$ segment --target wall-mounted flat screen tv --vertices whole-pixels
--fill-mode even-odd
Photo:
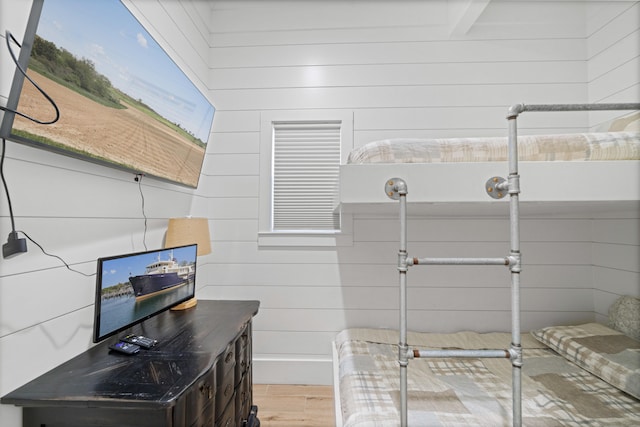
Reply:
[[[215,110],[213,106],[124,5],[120,0],[34,0],[25,35],[20,48],[14,44],[13,48],[19,52],[18,60],[27,73],[58,105],[60,119],[52,125],[39,124],[11,112],[5,112],[0,130],[0,136],[57,152],[191,187],[197,187]],[[6,108],[46,121],[54,117],[55,109],[16,68]]]
[[[195,291],[197,244],[100,258],[97,263],[97,275],[95,301],[94,342],[98,342],[194,297]]]

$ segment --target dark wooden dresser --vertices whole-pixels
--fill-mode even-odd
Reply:
[[[158,345],[130,356],[110,351],[107,346],[117,340],[117,337],[99,344],[28,383],[3,397],[0,402],[23,407],[23,426],[28,427],[125,427],[184,427],[201,426],[230,427],[259,426],[252,394],[252,318],[258,313],[259,301],[214,301],[200,300],[196,307],[182,311],[167,311],[133,328],[130,332],[158,339]]]

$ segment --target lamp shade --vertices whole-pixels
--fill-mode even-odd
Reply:
[[[198,256],[205,255],[211,253],[211,247],[210,236],[207,218],[198,218],[186,217],[184,218],[170,218],[165,241],[165,247],[183,246],[196,243],[198,244],[197,253]]]

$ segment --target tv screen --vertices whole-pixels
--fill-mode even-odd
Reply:
[[[190,245],[108,257],[98,259],[95,304],[94,342],[98,342],[145,320],[195,296],[195,287],[197,244]]]
[[[197,187],[215,110],[213,106],[123,4],[118,0],[34,0],[21,49],[13,43],[13,50],[19,50],[19,62],[29,75],[53,100],[59,108],[59,121],[49,125],[39,124],[14,113],[6,111],[0,129],[0,136],[75,157],[191,187]],[[55,116],[54,106],[22,75],[17,66],[6,107],[42,121],[52,120]]]

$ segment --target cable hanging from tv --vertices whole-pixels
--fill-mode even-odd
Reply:
[[[47,253],[40,244],[35,241],[23,231],[16,230],[12,204],[7,183],[4,176],[4,162],[6,150],[6,140],[2,137],[2,151],[0,157],[0,176],[6,193],[10,216],[12,230],[9,234],[7,242],[2,247],[3,258],[9,258],[18,254],[27,252],[26,239],[20,238],[18,233],[22,233],[33,243],[40,248],[45,255],[60,259],[68,269],[77,273],[87,275],[71,268],[63,259],[58,256]],[[15,110],[0,106],[0,110],[16,114],[41,125],[49,125],[58,121],[60,116],[59,109],[54,100],[33,80],[29,77],[24,69],[20,64],[9,42],[13,41],[18,47],[23,48],[9,30],[5,31],[7,48],[14,63],[23,76],[31,82],[34,86],[51,104],[54,108],[55,112],[55,119],[48,121],[42,121],[28,115]]]
[[[49,121],[42,121],[19,111],[0,106],[0,110],[13,113],[36,123],[44,125],[49,125],[58,121],[60,117],[60,112],[58,107],[54,100],[30,77],[28,76],[26,71],[20,64],[11,46],[10,42],[13,41],[18,47],[22,48],[21,44],[18,42],[10,31],[5,30],[7,48],[14,63],[23,76],[32,83],[37,90],[48,100],[55,110],[55,118]]]
[[[25,238],[19,238],[18,233],[16,230],[11,200],[8,187],[4,175],[4,163],[6,148],[6,140],[2,137],[2,151],[0,154],[0,178],[3,184],[7,198],[10,216],[12,230],[9,234],[7,241],[2,247],[3,258],[7,258],[27,251],[26,242]]]
[[[44,248],[36,241],[25,232],[21,230],[16,230],[11,200],[8,187],[4,175],[4,164],[6,149],[6,142],[5,138],[2,138],[2,149],[0,153],[0,178],[3,184],[7,198],[9,209],[12,230],[9,234],[7,242],[2,245],[2,254],[5,259],[10,258],[21,253],[27,252],[26,239],[24,238],[19,238],[19,233],[21,233],[41,250],[43,254],[60,260],[68,270],[89,277],[96,275],[94,274],[88,274],[72,268],[64,259],[57,255],[46,252]]]

